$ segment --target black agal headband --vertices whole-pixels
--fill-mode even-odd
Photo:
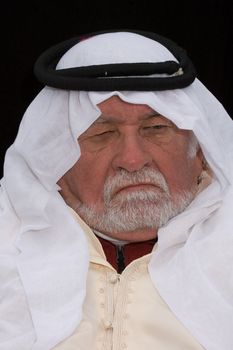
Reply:
[[[127,90],[130,91],[147,91],[166,90],[183,88],[189,85],[194,81],[196,74],[195,69],[185,50],[172,41],[157,34],[144,31],[126,30],[114,30],[112,31],[104,31],[92,33],[83,36],[72,38],[52,47],[44,52],[37,60],[34,67],[34,72],[38,80],[42,83],[48,86],[68,90],[101,91]],[[96,35],[117,32],[129,32],[141,35],[156,41],[166,47],[176,58],[178,62],[170,61],[151,63],[122,63],[95,65],[55,70],[56,66],[60,59],[68,50],[86,37],[88,38]],[[163,76],[159,77],[158,74],[167,74],[168,76]],[[149,77],[155,73],[157,77]]]

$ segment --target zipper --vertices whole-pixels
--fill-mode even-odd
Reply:
[[[118,273],[122,273],[122,272],[125,268],[125,263],[124,250],[124,246],[122,245],[117,245],[116,248],[116,256],[118,269]]]

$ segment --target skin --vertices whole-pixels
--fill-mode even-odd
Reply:
[[[101,117],[86,130],[78,139],[81,150],[81,157],[73,167],[62,177],[58,183],[61,188],[61,193],[67,204],[76,209],[79,202],[89,205],[95,205],[99,212],[104,210],[103,193],[104,183],[108,177],[114,177],[119,170],[123,169],[130,173],[137,171],[145,167],[149,167],[162,173],[168,185],[172,199],[181,191],[193,188],[198,190],[197,179],[202,171],[203,154],[199,148],[195,157],[188,157],[189,141],[191,135],[190,131],[178,129],[173,123],[153,110],[146,105],[124,103],[118,96],[114,96],[98,105],[102,113]],[[155,229],[144,229],[131,232],[104,232],[110,236],[122,240],[140,241],[144,241],[155,237]],[[120,189],[125,192],[146,189],[154,185],[141,184]]]

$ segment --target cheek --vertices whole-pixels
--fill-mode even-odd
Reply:
[[[171,181],[174,190],[187,190],[194,189],[197,185],[197,178],[200,173],[199,167],[195,159],[187,159],[187,158],[182,161],[177,162],[177,163],[174,167],[173,171],[173,175],[171,179]]]
[[[157,161],[158,168],[164,176],[168,184],[171,193],[177,192],[181,190],[188,190],[197,184],[197,178],[201,171],[200,161],[197,156],[193,158],[189,158],[186,151],[183,152],[184,148],[176,147],[174,144],[174,147],[169,149],[170,150],[165,150],[161,153],[160,160]]]
[[[96,204],[102,201],[103,190],[105,181],[108,175],[109,167],[109,163],[106,158],[106,157],[95,154],[81,156],[79,160],[76,164],[72,177],[75,178],[75,186],[76,194],[79,199],[82,203],[89,204]]]

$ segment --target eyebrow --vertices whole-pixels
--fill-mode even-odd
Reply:
[[[113,117],[106,116],[103,114],[101,114],[101,116],[95,120],[93,124],[108,124],[114,122],[115,122],[115,118]],[[164,119],[164,116],[163,116],[157,112],[155,111],[154,110],[153,114],[149,114],[142,118],[142,120],[147,120],[158,117],[163,117]]]

